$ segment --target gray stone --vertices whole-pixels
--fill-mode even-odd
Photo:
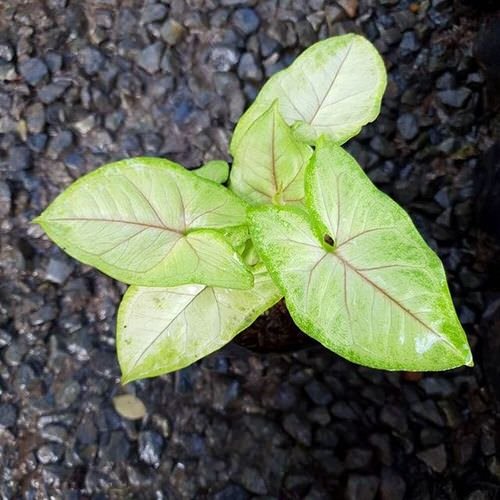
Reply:
[[[440,473],[444,472],[446,468],[447,464],[447,456],[445,447],[442,443],[441,445],[419,452],[416,456],[435,472]]]
[[[428,421],[438,426],[444,426],[444,421],[434,401],[428,399],[422,402],[417,401],[411,405],[411,409],[412,413],[418,416],[423,419]]]
[[[393,464],[393,457],[391,445],[391,441],[390,437],[386,434],[379,433],[375,433],[369,436],[369,440],[370,444],[376,449],[377,455],[382,464],[389,466]]]
[[[46,134],[40,133],[38,134],[30,135],[28,138],[27,143],[29,148],[34,152],[39,153],[43,151],[47,142],[48,138]]]
[[[17,419],[17,411],[15,406],[11,404],[0,404],[0,428],[9,428],[13,427],[16,423]]]
[[[449,89],[447,90],[454,88],[456,84],[456,77],[450,72],[445,72],[444,74],[439,77],[436,81],[435,86],[437,89],[444,90]]]
[[[115,132],[121,127],[125,118],[124,112],[121,110],[117,110],[110,113],[106,114],[105,123],[105,127],[109,130]]]
[[[337,0],[337,2],[344,10],[350,18],[352,18],[356,17],[357,13],[358,5],[358,0]]]
[[[449,190],[448,186],[445,186],[439,190],[435,195],[433,199],[442,207],[445,208],[449,208],[450,206],[450,199]]]
[[[245,467],[242,472],[241,477],[241,483],[246,489],[252,493],[259,495],[267,495],[267,488],[264,480],[261,474],[256,468],[252,467]]]
[[[403,9],[395,12],[392,16],[396,24],[402,32],[413,28],[417,22],[417,16],[408,9]]]
[[[252,53],[246,52],[248,53],[243,54],[238,65],[238,75],[241,79],[245,80],[254,81],[258,82],[258,81],[262,80],[263,76],[262,70],[258,66]]]
[[[94,127],[96,123],[96,118],[94,114],[89,114],[88,116],[84,117],[73,123],[73,127],[82,135],[88,134]]]
[[[375,135],[370,142],[370,147],[377,153],[386,158],[391,158],[395,156],[396,152],[395,146],[384,137],[379,135]]]
[[[338,401],[334,403],[330,409],[331,412],[334,417],[344,420],[358,420],[358,417],[356,413],[347,402],[343,401]]]
[[[32,157],[31,152],[28,147],[24,146],[18,146],[10,148],[8,156],[8,164],[10,169],[14,171],[27,170],[31,165],[31,161]]]
[[[10,213],[11,205],[11,192],[8,184],[0,179],[0,217],[5,217]]]
[[[125,433],[122,431],[112,431],[109,440],[106,445],[100,448],[100,457],[103,462],[112,463],[127,461],[130,451],[130,444]]]
[[[164,49],[164,44],[161,42],[155,42],[142,50],[138,55],[136,61],[138,66],[150,74],[154,74],[160,70],[160,63],[161,59]]]
[[[51,83],[41,88],[38,92],[38,96],[41,101],[45,104],[49,104],[55,101],[62,96],[67,89],[71,84],[67,81],[59,81],[61,82]]]
[[[452,396],[455,392],[455,386],[448,380],[444,378],[440,377],[428,376],[424,376],[419,384],[429,396],[437,396],[445,398]]]
[[[168,45],[173,46],[177,44],[182,38],[185,32],[184,28],[180,23],[173,19],[168,19],[164,24],[160,30],[160,34],[163,39]]]
[[[322,11],[319,12],[317,11],[314,12],[306,16],[306,18],[309,23],[315,32],[317,32],[321,26],[325,19],[325,13]]]
[[[57,159],[61,154],[65,150],[70,147],[73,143],[73,135],[70,131],[66,130],[59,131],[55,136],[50,138],[48,147],[47,152],[48,156],[53,159]]]
[[[326,405],[330,404],[333,400],[333,396],[331,392],[327,386],[321,382],[314,380],[307,384],[304,388],[309,397],[315,404],[320,405]]]
[[[11,366],[18,366],[26,353],[27,347],[25,343],[17,342],[19,341],[13,341],[7,348],[4,352],[4,359],[7,364]]]
[[[48,464],[55,463],[59,462],[62,458],[64,453],[64,446],[58,443],[50,443],[41,446],[37,451],[36,454],[38,461],[42,464]]]
[[[58,72],[62,68],[62,64],[63,60],[61,55],[55,52],[49,52],[49,53],[45,55],[45,60],[49,68],[49,69],[53,74]]]
[[[454,90],[445,90],[438,92],[438,96],[441,102],[446,105],[455,108],[461,108],[469,98],[471,94],[471,90],[467,88],[462,88]]]
[[[287,382],[282,382],[276,389],[273,395],[271,402],[273,408],[283,411],[289,411],[296,405],[298,396],[297,395],[297,390]]]
[[[141,23],[146,24],[157,21],[161,21],[167,16],[168,10],[166,6],[160,3],[152,4],[144,6],[142,10],[141,17]]]
[[[375,498],[379,484],[379,479],[375,476],[364,476],[355,474],[351,474],[348,478],[346,492],[345,496],[346,500],[372,500]]]
[[[26,108],[25,116],[27,127],[29,132],[35,134],[42,132],[45,125],[46,119],[45,110],[44,106],[40,103],[34,103]]]
[[[18,76],[16,72],[15,67],[14,65],[10,63],[5,63],[7,64],[0,64],[0,81],[12,81],[16,80]]]
[[[399,134],[406,140],[412,140],[418,135],[419,129],[417,118],[411,113],[404,113],[399,116],[397,122],[397,126]]]
[[[150,465],[157,466],[159,465],[164,444],[163,436],[153,431],[144,431],[139,434],[139,455],[142,461]]]
[[[31,58],[24,61],[19,64],[19,71],[22,76],[30,85],[34,86],[40,82],[48,73],[48,69],[45,63],[39,58]]]
[[[238,31],[244,35],[248,35],[256,31],[260,24],[260,20],[258,16],[252,8],[240,8],[235,11],[232,17],[232,22],[235,27]]]
[[[104,57],[100,51],[94,47],[84,47],[77,55],[79,63],[85,72],[89,75],[96,75],[103,66],[105,61]]]
[[[64,426],[54,424],[44,426],[40,433],[41,437],[49,441],[57,442],[63,444],[67,441],[68,433]]]
[[[55,395],[55,399],[56,403],[59,408],[65,409],[71,406],[78,398],[80,394],[81,390],[80,384],[75,380],[68,380],[56,391]]]
[[[4,43],[0,43],[0,59],[2,59],[7,62],[11,62],[14,57],[14,51],[12,47],[9,43],[3,42]]]
[[[325,407],[317,407],[306,413],[309,420],[322,426],[328,425],[330,423],[331,419],[330,415],[328,411]]]
[[[403,34],[402,39],[400,43],[400,49],[404,55],[405,54],[412,53],[417,51],[422,47],[414,31],[408,31]]]
[[[345,467],[350,470],[356,470],[364,468],[368,466],[371,461],[373,454],[371,450],[360,448],[352,448],[347,451],[345,459]]]
[[[98,432],[92,417],[89,413],[83,417],[83,418],[76,430],[75,436],[79,443],[86,445],[94,444],[97,440]]]
[[[241,486],[234,484],[229,484],[222,489],[218,492],[213,495],[213,500],[248,500],[249,495]]]
[[[283,420],[283,427],[286,431],[289,434],[300,443],[306,446],[310,446],[312,439],[312,431],[310,423],[305,420],[300,418],[295,414],[287,414]]]
[[[63,284],[70,275],[72,271],[73,267],[69,265],[65,262],[51,257],[45,275],[45,277],[47,280],[57,284]]]
[[[214,47],[211,51],[210,55],[210,59],[213,66],[216,71],[229,72],[237,63],[239,58],[238,53],[234,48],[226,46],[219,45]]]
[[[380,416],[380,421],[398,432],[405,433],[408,429],[408,422],[405,414],[399,406],[385,405],[382,409]]]

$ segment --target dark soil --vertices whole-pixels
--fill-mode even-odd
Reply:
[[[234,338],[235,343],[255,353],[266,353],[293,352],[318,344],[314,340],[303,333],[295,324],[287,311],[285,302],[283,299],[271,309],[258,318],[251,326]]]
[[[500,119],[495,107],[500,50],[478,50],[483,40],[499,40],[497,3],[443,0],[164,0],[3,0],[0,4],[0,497],[8,499],[246,499],[250,498],[379,500],[492,499],[500,497],[500,370],[500,299],[498,205]],[[125,287],[64,255],[29,221],[73,180],[108,161],[136,155],[162,155],[193,168],[212,158],[226,159],[231,130],[266,78],[292,61],[306,47],[326,36],[356,31],[365,34],[381,50],[390,74],[381,117],[347,145],[375,183],[406,208],[426,239],[443,259],[454,300],[473,349],[476,367],[429,374],[390,373],[358,367],[317,345],[289,353],[261,355],[230,346],[178,373],[120,386],[114,343],[115,313]],[[251,329],[258,334],[252,349],[261,349],[263,331],[281,338],[291,324],[270,313]],[[146,415],[131,421],[116,410],[112,398],[127,392],[145,405]]]

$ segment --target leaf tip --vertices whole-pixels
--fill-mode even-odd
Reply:
[[[472,354],[469,348],[466,356],[464,365],[468,367],[474,367],[474,362]]]

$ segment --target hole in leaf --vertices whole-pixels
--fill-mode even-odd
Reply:
[[[334,245],[334,241],[332,237],[330,235],[326,234],[325,234],[323,238],[325,243],[328,245],[333,247]]]

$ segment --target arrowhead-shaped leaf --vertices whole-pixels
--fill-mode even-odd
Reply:
[[[202,166],[191,171],[198,176],[212,181],[218,184],[222,184],[226,182],[229,176],[229,166],[227,162],[222,160],[213,160],[208,162]]]
[[[321,135],[325,135],[335,142],[341,144],[358,133],[362,126],[374,120],[379,113],[383,93],[385,89],[387,80],[385,67],[382,59],[371,43],[359,35],[350,34],[327,39],[314,44],[297,57],[290,67],[278,73],[268,80],[252,105],[241,118],[235,130],[231,144],[231,152],[234,154],[243,137],[256,119],[277,99],[282,117],[290,125],[294,125],[297,137],[305,142],[312,143]]]
[[[304,197],[304,177],[305,167],[312,153],[312,149],[294,138],[292,131],[280,115],[277,101],[246,130],[245,138],[233,151],[234,159],[230,179],[230,188],[249,203],[256,204],[296,204],[301,203]]]
[[[252,323],[259,315],[280,300],[281,294],[262,265],[256,267],[254,278],[254,287],[248,290],[240,290],[193,285],[165,288],[130,287],[124,297],[118,313],[117,326],[117,350],[124,383],[137,379],[151,377],[180,369],[219,349]]]
[[[310,213],[289,207],[264,207],[251,210],[251,233],[259,253],[284,295],[293,319],[302,330],[345,358],[367,366],[393,370],[442,370],[473,363],[464,332],[457,318],[448,289],[442,264],[434,252],[426,245],[406,213],[393,201],[374,186],[353,158],[339,147],[320,139],[313,159],[306,172],[306,200]]]
[[[195,283],[238,288],[249,288],[252,284],[252,275],[223,235],[245,233],[246,204],[224,187],[196,176],[170,161],[151,158],[137,158],[107,165],[79,179],[58,197],[35,221],[41,225],[51,239],[72,256],[125,283],[153,286],[171,286],[189,283]]]

